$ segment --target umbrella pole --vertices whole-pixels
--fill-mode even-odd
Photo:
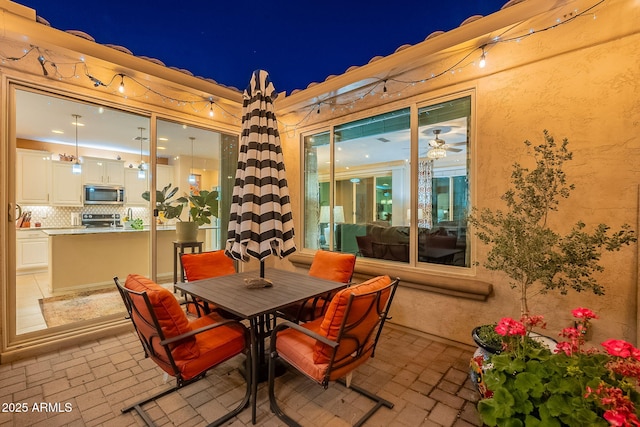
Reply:
[[[264,267],[264,262],[262,259],[260,262],[260,278],[264,278],[264,271],[265,265]]]

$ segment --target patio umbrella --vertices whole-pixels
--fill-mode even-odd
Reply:
[[[260,261],[260,277],[264,279],[264,261],[268,256],[273,255],[283,258],[295,251],[293,221],[283,158],[276,118],[274,113],[273,102],[277,94],[267,72],[263,70],[257,70],[253,73],[250,83],[244,92],[241,141],[231,207],[227,241],[225,251],[232,258],[247,262],[250,256]]]

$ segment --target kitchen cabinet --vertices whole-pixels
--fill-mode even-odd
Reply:
[[[16,233],[16,272],[27,272],[31,273],[35,271],[46,271],[48,267],[48,237],[43,231],[30,229],[26,230],[18,230]]]
[[[173,166],[167,165],[157,165],[157,174],[156,189],[161,190],[170,183],[172,184],[172,188],[178,186],[174,176],[174,170]]]
[[[51,204],[54,206],[83,206],[82,195],[82,174],[73,174],[72,170],[74,162],[51,161],[52,175],[52,189]]]
[[[49,205],[51,200],[49,199],[51,180],[51,153],[44,151],[21,149],[17,149],[16,178],[16,199],[17,203],[25,205]]]
[[[124,186],[124,162],[119,160],[113,160],[101,158],[87,157],[82,157],[82,175],[84,184],[120,185]]]
[[[149,174],[145,172],[145,178],[142,179],[138,177],[138,168],[130,168],[124,170],[125,179],[124,183],[125,189],[125,206],[147,206],[149,202],[142,198],[142,193],[148,190],[148,178]]]

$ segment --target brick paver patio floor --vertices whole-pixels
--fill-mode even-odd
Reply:
[[[0,426],[136,426],[145,424],[135,413],[122,414],[120,410],[123,406],[167,385],[162,371],[151,361],[145,358],[137,336],[131,332],[0,366]],[[456,427],[481,426],[475,407],[478,396],[468,377],[468,362],[474,350],[470,347],[448,345],[396,327],[387,322],[374,357],[355,372],[352,382],[378,393],[395,404],[393,409],[382,408],[367,422],[366,426],[451,426]],[[145,409],[158,426],[204,426],[238,403],[244,391],[243,378],[236,368],[242,364],[242,357],[237,357],[210,371],[204,379],[146,405]],[[328,391],[291,370],[277,379],[276,393],[285,411],[304,426],[349,426],[373,405],[371,401],[339,384],[330,384]],[[261,384],[258,391],[258,426],[279,426],[284,425],[270,411],[266,384]],[[229,422],[230,426],[252,426],[248,408]]]

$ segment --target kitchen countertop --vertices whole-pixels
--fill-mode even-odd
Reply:
[[[96,227],[88,228],[84,227],[62,228],[35,228],[42,231],[49,236],[68,235],[104,234],[105,233],[121,233],[144,232],[150,231],[150,226],[144,226],[142,230],[139,230],[121,227]],[[162,225],[156,227],[157,231],[175,231],[175,225]],[[208,225],[209,226],[202,226],[199,228],[203,230],[212,229],[217,229],[220,227]],[[24,229],[27,230],[34,230],[34,228]]]

